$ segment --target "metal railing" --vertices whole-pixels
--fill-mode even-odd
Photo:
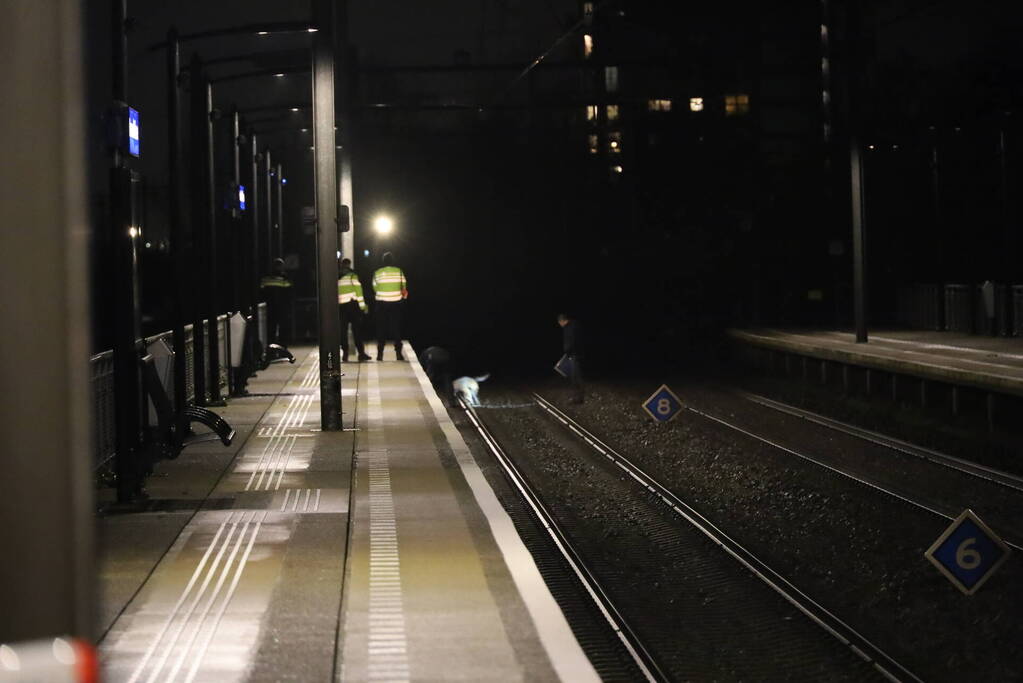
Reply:
[[[114,457],[116,450],[113,355],[111,349],[90,357],[93,416],[93,448],[95,468],[100,469]],[[231,313],[218,316],[220,373],[219,377],[221,390],[227,388],[229,359],[228,324]],[[190,403],[196,403],[194,380],[194,350],[193,325],[188,325],[184,327],[186,363],[186,400]],[[261,344],[266,348],[267,338],[267,305],[261,302],[257,308],[257,327]],[[139,340],[139,344],[148,347],[155,342],[163,340],[169,347],[173,349],[173,331],[167,331]],[[211,385],[208,361],[205,365],[207,386]],[[208,331],[210,321],[204,320],[204,328]]]

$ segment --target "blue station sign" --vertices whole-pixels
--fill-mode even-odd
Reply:
[[[135,157],[140,157],[140,120],[138,111],[129,107],[127,111],[128,119],[128,149],[130,154]]]
[[[968,508],[953,522],[925,553],[925,557],[937,567],[939,571],[964,593],[970,595],[976,592],[1008,557],[1011,551],[1007,545]]]
[[[643,409],[655,420],[662,423],[669,421],[678,415],[684,408],[682,401],[671,391],[666,384],[662,384],[660,388],[649,398],[642,405]]]

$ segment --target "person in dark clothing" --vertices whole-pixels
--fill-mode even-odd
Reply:
[[[452,389],[450,366],[451,357],[449,352],[441,347],[431,346],[424,350],[419,356],[420,362],[438,394],[443,397],[450,397]]]
[[[265,276],[261,279],[260,286],[268,302],[269,341],[287,347],[291,341],[293,295],[293,287],[291,281],[285,276],[285,264],[283,259],[277,258],[273,264],[274,274]]]
[[[584,402],[584,392],[581,366],[583,357],[583,340],[581,327],[578,321],[567,314],[561,312],[557,319],[563,334],[563,352],[571,362],[569,377],[572,388],[572,395],[571,402],[579,404]]]

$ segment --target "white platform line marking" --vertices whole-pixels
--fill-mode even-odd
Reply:
[[[220,624],[224,614],[235,593],[242,574],[246,566],[256,538],[262,524],[265,520],[267,513],[264,511],[260,520],[256,523],[250,536],[244,553],[238,565],[227,593],[219,608],[207,637],[194,661],[186,679],[186,683],[191,683],[194,679],[201,663],[205,656]]]
[[[544,582],[530,553],[525,547],[510,518],[481,472],[468,448],[437,395],[416,357],[413,349],[409,348],[407,356],[413,370],[469,486],[487,521],[515,584],[524,602],[550,661],[561,680],[577,682],[588,681],[598,682],[600,679],[575,637],[563,613]]]
[[[291,489],[287,489],[285,497],[283,502],[280,508],[281,511],[285,511],[289,501],[291,494]]]
[[[368,660],[367,675],[370,680],[384,680],[405,681],[409,679],[407,656],[407,638],[400,578],[400,562],[398,548],[396,521],[387,453],[377,453],[368,456],[368,470],[370,525],[369,593],[368,615],[369,629],[367,647]],[[379,386],[375,394],[379,404]]]
[[[227,560],[224,564],[213,590],[195,621],[195,625],[186,644],[181,650],[173,668],[167,677],[167,681],[176,681],[178,673],[188,658],[197,639],[204,628],[207,619],[213,606],[218,599],[240,549],[245,542],[248,528],[257,513],[253,511],[244,523]]]
[[[198,591],[192,599],[188,609],[182,617],[171,639],[163,642],[162,652],[147,680],[151,683],[155,680],[162,670],[181,635],[187,626],[195,609],[202,598],[213,576],[217,571],[224,554],[229,546],[242,516],[241,514],[232,513],[228,519],[235,518],[230,521],[230,527],[227,534],[219,545],[216,556],[206,572]],[[143,665],[140,665],[131,679],[133,682],[142,671]],[[172,614],[172,619],[176,618],[177,614]]]
[[[218,545],[221,535],[234,513],[221,523],[209,546],[191,576],[181,595],[172,609],[159,632],[153,640],[130,678],[128,683],[133,683],[137,680],[182,606],[187,599],[189,594],[198,578],[202,573],[207,561],[214,550]]]

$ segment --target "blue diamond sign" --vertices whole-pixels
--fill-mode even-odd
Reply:
[[[675,417],[682,411],[684,407],[681,401],[666,385],[662,385],[653,395],[644,402],[642,406],[645,411],[655,420],[662,423],[667,422]]]
[[[953,522],[924,554],[957,588],[967,595],[975,593],[980,587],[1008,557],[1011,551],[1005,543],[968,508]]]

